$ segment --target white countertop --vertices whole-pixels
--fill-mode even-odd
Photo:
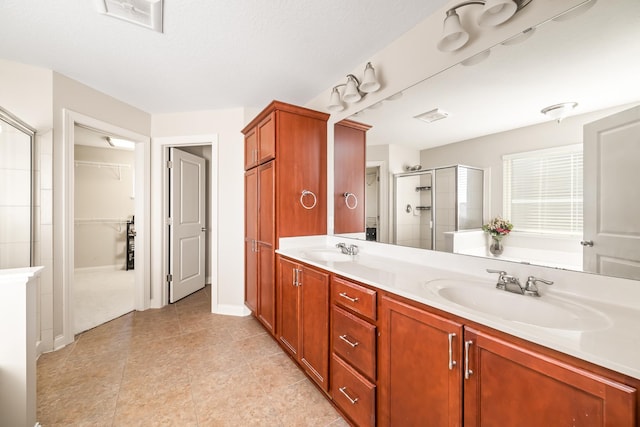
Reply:
[[[281,239],[277,253],[306,263],[345,277],[450,313],[495,329],[565,353],[635,378],[640,380],[640,309],[638,297],[640,285],[637,281],[609,278],[581,273],[545,269],[541,267],[504,264],[495,265],[495,261],[442,253],[393,246],[329,236],[314,236],[310,237]],[[488,313],[477,311],[449,301],[436,293],[426,283],[439,279],[456,279],[482,287],[495,288],[496,276],[483,272],[487,268],[503,269],[522,278],[530,275],[555,280],[554,286],[548,287],[542,284],[538,286],[544,300],[544,293],[588,307],[604,315],[608,321],[598,328],[583,331],[549,328],[511,321]],[[360,253],[348,261],[322,261],[310,258],[307,254],[314,250],[334,250],[337,241],[357,244],[360,249]],[[533,298],[514,294],[517,298]],[[606,292],[600,288],[607,286]]]

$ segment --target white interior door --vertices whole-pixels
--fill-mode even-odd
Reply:
[[[584,225],[583,256],[585,270],[612,276],[640,279],[640,165],[640,107],[636,107],[587,124],[584,129]]]
[[[205,159],[171,147],[169,155],[171,166],[169,170],[170,206],[169,259],[171,280],[169,280],[169,302],[174,302],[204,287],[205,283],[205,234],[206,230],[205,211]]]

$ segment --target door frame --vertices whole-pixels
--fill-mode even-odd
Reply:
[[[62,238],[54,242],[54,249],[62,252],[62,334],[54,337],[54,348],[60,348],[73,342],[75,334],[74,327],[73,291],[75,262],[74,234],[75,170],[74,165],[75,125],[91,128],[108,134],[120,136],[136,143],[134,166],[136,173],[134,210],[136,218],[136,249],[135,290],[135,310],[144,310],[150,307],[150,277],[149,273],[150,259],[150,225],[148,219],[150,214],[149,167],[150,138],[149,137],[68,109],[63,109],[63,139],[62,156],[63,182],[61,194],[62,206],[62,217],[54,222],[54,227],[60,227]]]
[[[166,167],[169,148],[174,147],[196,146],[207,145],[211,146],[211,160],[209,168],[208,194],[209,200],[209,215],[207,229],[209,236],[209,251],[211,294],[211,312],[216,312],[218,304],[218,285],[217,281],[218,265],[218,249],[217,245],[218,233],[218,134],[161,137],[152,138],[151,151],[151,163],[153,167],[151,173],[151,193],[159,196],[152,199],[152,211],[151,217],[152,239],[162,244],[155,245],[151,252],[151,307],[159,308],[168,304],[169,296],[166,278],[168,271],[168,254],[169,234],[166,222],[168,203],[168,171]]]

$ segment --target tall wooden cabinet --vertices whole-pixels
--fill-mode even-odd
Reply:
[[[365,232],[365,178],[366,156],[366,133],[371,126],[348,120],[342,120],[334,125],[334,223],[335,233],[350,233]]]
[[[274,100],[244,128],[245,144],[245,304],[273,335],[276,327],[275,251],[280,237],[326,234],[326,191],[326,128],[327,114],[279,102]]]

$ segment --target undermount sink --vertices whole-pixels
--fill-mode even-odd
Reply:
[[[309,250],[305,251],[302,255],[306,258],[313,261],[334,262],[347,262],[352,261],[353,258],[352,255],[344,254],[338,249],[332,249],[317,249]]]
[[[603,314],[595,309],[554,296],[546,295],[539,297],[525,296],[497,289],[484,283],[477,283],[470,281],[447,279],[438,279],[428,282],[425,286],[436,295],[450,302],[478,312],[496,316],[505,320],[552,329],[571,331],[584,331],[604,328],[610,325],[610,320]]]

